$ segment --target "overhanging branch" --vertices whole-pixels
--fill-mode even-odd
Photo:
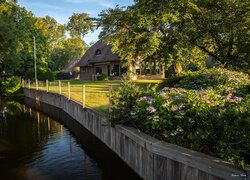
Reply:
[[[208,50],[204,47],[197,44],[194,45],[196,46],[201,49],[201,50],[205,52],[216,59],[217,60],[222,63],[224,62],[216,55]]]

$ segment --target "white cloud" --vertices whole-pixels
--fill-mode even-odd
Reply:
[[[73,3],[80,3],[78,4],[83,3],[94,3],[98,5],[103,7],[108,8],[114,7],[113,3],[107,0],[65,0],[66,2]]]

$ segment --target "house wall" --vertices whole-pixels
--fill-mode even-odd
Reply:
[[[82,72],[82,69],[81,71],[80,78],[82,80],[96,80],[96,74],[97,76],[96,67],[98,67],[102,68],[102,73],[107,75],[110,74],[109,79],[110,80],[118,80],[122,79],[121,63],[119,62],[109,62],[107,63],[102,63],[94,64],[91,68],[90,66],[91,70],[87,73],[88,72]],[[145,74],[134,75],[133,80],[140,79],[161,79],[165,78],[165,74],[164,71],[161,71],[160,74],[153,74],[155,75],[149,74]],[[118,64],[120,65],[119,76],[116,76],[112,75],[112,70],[114,65],[116,65]],[[129,68],[129,71],[131,71],[135,74],[136,70],[136,68]],[[109,67],[110,73],[108,73],[108,65]],[[84,68],[85,67],[81,67],[81,69]],[[142,68],[141,71],[142,73]],[[152,73],[152,70],[151,71]]]
[[[94,72],[93,70],[94,73],[92,74],[96,75],[97,74],[96,69],[96,67],[98,67],[102,68],[102,73],[104,74],[108,74],[108,64],[96,64],[98,65],[94,65],[93,69],[94,67]]]
[[[137,80],[138,79],[164,79],[165,77],[165,73],[164,66],[161,64],[157,65],[157,64],[155,65],[151,63],[152,64],[141,63],[143,64],[137,64],[135,67],[134,71],[137,75]],[[139,69],[140,73],[138,74],[137,74],[137,70]],[[148,71],[150,72],[147,72]]]
[[[93,70],[92,67],[88,67],[89,69],[89,71],[87,72],[83,72],[83,68],[85,67],[80,67],[80,80],[92,80],[92,76],[93,72],[92,74]]]

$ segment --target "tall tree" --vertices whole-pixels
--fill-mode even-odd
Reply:
[[[50,59],[50,55],[54,46],[65,37],[64,32],[64,27],[56,22],[53,18],[48,17],[42,18],[38,18],[34,17],[32,13],[27,11],[25,8],[22,8],[17,4],[13,2],[4,2],[0,4],[0,67],[0,74],[3,70],[7,73],[24,76],[28,71],[29,69],[34,68],[34,45],[33,38],[36,37],[36,45],[37,65],[42,67],[47,68]]]
[[[250,22],[249,15],[250,2],[245,0],[240,1],[228,0],[182,0],[178,1],[172,0],[167,1],[163,0],[159,1],[149,0],[136,0],[134,5],[125,9],[117,8],[104,11],[100,14],[99,22],[103,30],[100,37],[113,46],[113,51],[119,55],[126,62],[138,59],[142,60],[154,56],[174,61],[182,59],[185,59],[185,54],[195,47],[201,51],[213,57],[223,64],[235,66],[249,66],[249,43],[250,32],[249,31]]]
[[[73,13],[73,14],[69,19],[69,21],[66,27],[70,34],[72,38],[79,38],[83,39],[86,34],[90,31],[94,31],[94,27],[93,23],[91,19],[87,13],[83,13],[77,14],[79,13]]]
[[[132,6],[125,9],[121,8],[117,6],[115,9],[110,9],[101,12],[99,16],[100,16],[99,23],[102,28],[102,31],[100,35],[100,38],[104,39],[108,44],[112,44],[112,50],[121,57],[123,63],[128,65],[137,61],[143,60],[147,57],[152,55],[156,52],[158,48],[160,43],[160,39],[158,38],[159,34],[155,31],[151,31],[148,23],[150,22],[150,17],[148,16],[141,15],[136,8],[136,6]]]
[[[86,50],[86,46],[80,38],[68,38],[70,39],[65,39],[65,40],[61,42],[62,43],[55,48],[54,48],[52,53],[51,56],[50,68],[53,70],[61,70],[72,61],[78,59],[83,55]]]
[[[0,17],[1,21],[0,39],[1,39],[0,44],[0,71],[5,71],[8,73],[14,73],[21,74],[25,72],[25,68],[21,68],[24,62],[31,57],[32,51],[32,35],[35,31],[33,15],[22,8],[15,3],[11,2],[0,3]]]
[[[42,30],[43,37],[44,35],[48,41],[49,48],[52,50],[58,44],[66,38],[65,33],[65,29],[63,25],[58,23],[55,19],[49,16],[45,16],[44,18],[36,18],[36,24],[37,28]]]

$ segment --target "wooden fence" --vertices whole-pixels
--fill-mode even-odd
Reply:
[[[32,89],[23,88],[25,96],[35,100],[38,104],[42,102],[53,106],[59,108],[68,114],[80,124],[87,129],[105,144],[114,152],[138,174],[144,179],[153,180],[193,180],[191,179],[200,180],[219,180],[223,179],[242,180],[247,180],[247,173],[249,173],[249,169],[242,170],[231,164],[220,159],[216,158],[197,152],[175,145],[160,141],[143,133],[136,129],[119,125],[112,127],[108,121],[107,117],[104,116],[92,109],[87,107],[83,108],[81,104],[69,99],[65,96],[55,93]]]
[[[102,102],[103,106],[106,106],[102,112],[108,113],[108,111],[110,111],[112,105],[111,102],[111,92],[113,88],[114,85],[103,85],[91,84],[85,85],[84,83],[72,84],[68,81],[64,81],[58,80],[60,81],[49,82],[48,80],[44,81],[38,81],[22,80],[22,87],[30,89],[42,90],[47,92],[52,92],[60,94],[66,96],[70,101],[71,99],[82,105],[83,109],[87,106],[92,108],[96,108],[92,105],[95,104],[99,104],[97,103],[90,103],[86,100],[91,100],[91,102],[95,99],[100,99],[104,102]]]

